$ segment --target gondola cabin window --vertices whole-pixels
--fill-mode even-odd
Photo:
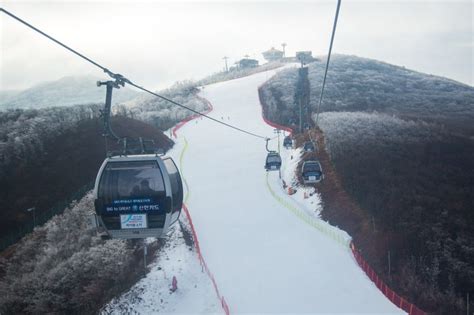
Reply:
[[[163,161],[168,172],[170,180],[172,192],[173,206],[172,213],[176,212],[181,210],[182,206],[183,196],[182,181],[178,170],[174,162],[169,158],[163,159]]]
[[[270,163],[277,163],[281,162],[281,159],[279,155],[269,155],[267,160],[269,164]]]
[[[165,196],[165,188],[162,174],[156,161],[127,161],[125,162],[109,162],[106,166],[100,180],[99,187],[98,197],[106,203],[110,203],[117,199],[155,197]]]

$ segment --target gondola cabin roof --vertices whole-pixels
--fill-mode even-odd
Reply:
[[[267,154],[267,158],[274,157],[278,157],[281,161],[281,157],[279,153],[275,152],[270,152]]]
[[[153,154],[135,154],[133,155],[114,155],[107,158],[107,160],[112,161],[117,161],[121,160],[125,161],[136,160],[145,160],[162,159],[167,157],[165,155]]]

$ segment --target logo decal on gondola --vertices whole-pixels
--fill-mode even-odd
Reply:
[[[127,199],[113,200],[112,203],[104,206],[105,211],[109,213],[118,212],[141,212],[160,211],[161,209],[160,205],[156,203],[150,198],[146,198],[142,199]]]
[[[121,228],[124,229],[146,228],[147,228],[147,218],[146,214],[128,214],[126,215],[120,215],[121,223]]]
[[[113,204],[116,205],[135,204],[139,204],[150,203],[153,201],[149,198],[143,198],[139,199],[125,199],[113,200]]]

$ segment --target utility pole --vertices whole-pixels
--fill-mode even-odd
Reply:
[[[278,143],[278,154],[280,154],[280,136],[281,130],[277,128],[275,130],[274,128],[274,133],[278,134],[277,135]],[[281,180],[281,169],[279,169],[279,177]],[[268,142],[267,140],[267,144],[268,146]]]
[[[228,63],[227,62],[228,58],[229,57],[225,56],[223,58],[225,62],[225,71],[228,72]]]
[[[297,105],[299,105],[299,129],[302,134],[303,131],[304,124],[303,121],[303,110],[309,111],[309,87],[308,72],[308,68],[301,66],[298,70],[298,79],[296,89],[296,95]]]
[[[303,132],[302,121],[302,99],[300,95],[299,102],[299,130],[301,134]]]
[[[278,153],[280,153],[280,134],[281,130],[279,129],[274,129],[274,133],[276,133],[278,137]]]
[[[389,250],[388,252],[388,270],[389,278],[391,281],[391,254]]]
[[[283,57],[286,57],[285,48],[287,45],[286,43],[282,43],[281,45],[283,49]]]

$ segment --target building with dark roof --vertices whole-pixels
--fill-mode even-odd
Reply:
[[[271,49],[262,53],[263,57],[268,61],[274,61],[282,59],[284,55],[284,52],[273,47]]]
[[[239,67],[242,68],[250,68],[257,67],[259,63],[258,60],[248,58],[244,58],[239,61]]]

